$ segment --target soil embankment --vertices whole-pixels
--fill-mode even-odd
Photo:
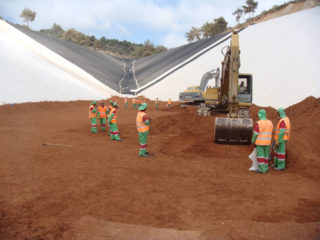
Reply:
[[[247,156],[250,152],[250,146],[215,145],[213,141],[214,116],[204,118],[197,116],[194,108],[181,109],[176,102],[169,111],[162,102],[159,111],[155,110],[154,104],[149,101],[150,107],[148,113],[152,119],[151,137],[149,139],[149,149],[155,156],[148,158],[139,158],[137,154],[139,149],[137,133],[135,125],[136,110],[123,108],[123,99],[121,99],[118,120],[122,142],[111,141],[104,133],[94,135],[90,134],[88,115],[89,101],[28,103],[0,106],[0,113],[0,165],[0,211],[0,239],[85,239],[89,236],[93,239],[130,239],[134,236],[146,239],[151,236],[167,236],[172,239],[245,239],[318,239],[320,235],[320,193],[319,188],[320,162],[319,137],[320,99],[309,97],[302,102],[288,108],[287,113],[292,123],[292,138],[288,145],[288,167],[285,171],[279,172],[272,169],[264,175],[249,172],[250,162]],[[266,108],[268,116],[276,124],[276,111],[271,108]],[[255,122],[259,107],[253,106],[251,111]],[[43,143],[62,144],[58,146],[54,145],[43,145]]]

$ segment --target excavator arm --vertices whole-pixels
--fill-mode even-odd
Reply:
[[[239,114],[238,89],[239,70],[240,66],[240,61],[239,38],[237,33],[233,32],[231,38],[231,42],[226,51],[224,59],[222,63],[222,69],[221,84],[219,98],[219,105],[221,108],[228,109],[228,113],[226,117],[216,117],[215,124],[215,135],[214,140],[216,143],[239,144],[251,144],[251,138],[253,123],[252,119],[249,118],[248,114]]]

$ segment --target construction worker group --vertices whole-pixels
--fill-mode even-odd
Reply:
[[[252,139],[251,141],[257,152],[258,173],[266,173],[269,169],[269,163],[270,145],[272,150],[275,145],[274,154],[274,169],[279,170],[285,170],[285,153],[286,143],[290,138],[290,121],[283,108],[278,108],[278,114],[279,120],[275,130],[275,133],[273,137],[273,126],[272,121],[267,119],[267,115],[264,109],[259,110],[258,115],[259,119],[253,129]],[[91,121],[91,133],[98,133],[97,128],[97,117],[100,121],[101,131],[105,132],[107,128],[111,140],[121,141],[119,134],[117,123],[118,107],[118,98],[114,101],[110,101],[110,106],[106,107],[102,101],[97,109],[97,102],[95,101],[91,102],[89,109],[89,117]],[[132,109],[138,109],[136,120],[136,125],[139,137],[139,143],[140,147],[139,156],[144,157],[150,156],[147,150],[147,143],[150,127],[151,120],[146,113],[148,105],[143,97],[132,99]],[[155,102],[155,106],[156,110],[160,109],[158,97]],[[123,107],[128,108],[128,99],[125,98]],[[167,107],[170,108],[171,104],[171,98],[168,101]]]
[[[114,101],[110,100],[110,106],[108,107],[104,105],[104,102],[100,102],[100,107],[99,105],[97,109],[97,102],[95,101],[91,102],[89,108],[89,118],[91,122],[91,133],[98,133],[97,126],[97,118],[100,122],[101,131],[104,132],[107,130],[111,140],[121,141],[119,134],[117,123],[117,118],[119,105],[118,104],[118,98]],[[136,125],[138,133],[139,139],[139,143],[140,147],[139,156],[144,157],[148,157],[149,153],[147,150],[147,143],[150,127],[151,120],[146,113],[148,105],[143,97],[132,99],[132,109],[138,109],[138,112],[136,120]],[[128,109],[128,100],[129,99],[125,98],[124,103],[124,108]],[[159,109],[159,102],[158,97],[155,102],[156,111]],[[169,98],[167,107],[170,108],[171,102]]]
[[[285,112],[284,108],[278,108],[278,116],[279,120],[275,130],[275,133],[273,137],[273,125],[271,121],[267,119],[266,111],[264,109],[260,109],[258,113],[259,120],[255,125],[253,130],[252,143],[256,148],[257,152],[257,156],[258,170],[255,172],[261,173],[265,173],[269,170],[268,167],[270,150],[270,146],[275,146],[274,157],[274,164],[273,166],[275,170],[285,170],[285,161],[286,157],[285,153],[286,143],[290,138],[290,121]],[[272,142],[272,136],[274,141]]]

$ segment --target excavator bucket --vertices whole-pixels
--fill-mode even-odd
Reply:
[[[252,134],[253,123],[252,119],[248,118],[227,118],[217,117],[215,121],[214,140],[215,143],[230,144],[251,144],[251,140]]]

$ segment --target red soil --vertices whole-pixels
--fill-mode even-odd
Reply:
[[[108,139],[105,133],[94,135],[90,134],[88,117],[88,101],[29,103],[0,106],[0,180],[0,239],[150,239],[150,236],[159,236],[155,239],[320,239],[320,233],[320,160],[319,137],[320,99],[310,97],[302,102],[288,108],[287,113],[292,123],[292,137],[288,145],[288,168],[280,173],[272,169],[265,176],[247,171],[251,165],[247,156],[250,152],[250,146],[217,145],[213,143],[214,116],[206,117],[198,117],[194,108],[180,109],[177,103],[168,111],[164,103],[160,103],[161,111],[155,111],[154,104],[149,101],[150,107],[147,112],[152,119],[151,137],[149,137],[149,149],[155,156],[148,158],[139,158],[137,154],[139,149],[135,124],[136,110],[119,108],[119,126],[122,142],[115,142]],[[268,116],[276,126],[277,118],[276,109],[266,108]],[[253,106],[251,110],[254,121],[256,121],[259,107]],[[68,146],[43,146],[43,143],[63,144]],[[125,233],[117,233],[114,229],[126,229]],[[124,105],[121,98],[120,105]]]

